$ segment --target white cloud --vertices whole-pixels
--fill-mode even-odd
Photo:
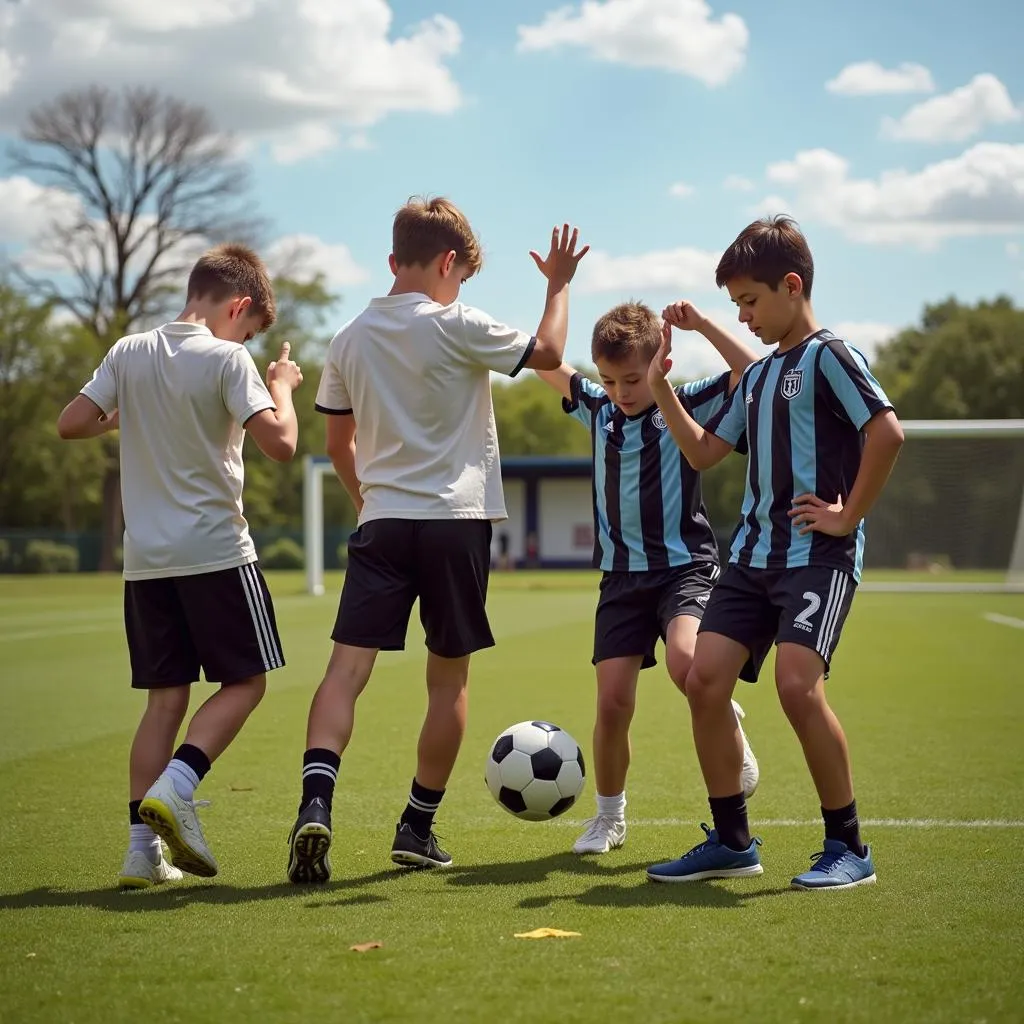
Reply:
[[[935,86],[930,70],[920,64],[905,62],[893,69],[887,69],[875,61],[864,61],[850,64],[843,68],[836,77],[826,83],[826,90],[843,95],[854,96],[934,92]]]
[[[0,52],[0,129],[16,127],[27,110],[63,91],[94,83],[101,67],[103,84],[113,89],[142,82],[210,110],[220,127],[251,138],[273,139],[275,153],[285,160],[301,159],[339,141],[339,127],[363,131],[397,110],[443,115],[459,108],[463,97],[447,63],[461,49],[462,33],[455,21],[438,13],[410,28],[393,33],[392,12],[387,0],[350,0],[332,4],[319,0],[179,0],[164,5],[133,0],[50,0],[46,3],[0,4],[4,47]],[[20,73],[11,81],[12,54],[19,54]]]
[[[669,191],[670,196],[677,198],[686,198],[692,196],[695,192],[695,188],[692,186],[683,182],[676,182],[671,185]]]
[[[54,220],[69,224],[82,210],[81,203],[77,198],[57,188],[42,186],[23,176],[0,178],[0,244],[19,246],[30,246],[37,242]]]
[[[1004,84],[992,74],[978,74],[968,83],[946,94],[934,97],[914,106],[898,119],[885,118],[882,125],[882,135],[893,139],[928,142],[963,141],[979,133],[988,125],[1003,124],[1021,120],[1022,113],[1014,104]]]
[[[747,178],[736,174],[730,174],[723,180],[723,188],[730,191],[745,192],[754,190],[755,186],[754,182]]]
[[[308,122],[290,131],[282,132],[272,144],[272,154],[275,160],[282,164],[293,164],[333,148],[338,144],[339,139],[338,132],[329,125],[321,122]]]
[[[885,323],[865,321],[841,321],[830,327],[836,336],[845,340],[863,353],[870,361],[881,345],[892,338],[899,331],[898,327]]]
[[[674,250],[654,251],[639,255],[614,257],[601,250],[590,252],[582,265],[581,291],[588,293],[616,292],[621,293],[640,292],[652,290],[669,291],[679,295],[696,291],[714,290],[714,274],[720,254],[713,253],[693,248],[679,248]]]
[[[931,164],[916,172],[899,169],[885,171],[877,178],[851,178],[848,160],[826,149],[802,151],[792,160],[769,165],[767,172],[768,179],[790,190],[792,198],[769,197],[762,202],[760,211],[785,211],[838,229],[855,241],[886,244],[913,244],[928,248],[949,237],[1016,233],[1024,229],[1024,145],[980,142],[957,157]]]
[[[749,34],[745,21],[736,14],[726,13],[716,20],[706,0],[585,0],[580,5],[560,7],[547,13],[539,24],[519,27],[519,51],[555,50],[565,46],[581,47],[600,60],[640,67],[654,68],[691,76],[710,86],[722,85],[745,63]]]
[[[302,283],[308,282],[319,272],[325,276],[328,288],[339,289],[365,283],[369,278],[369,272],[357,263],[346,245],[326,243],[317,236],[306,234],[294,234],[280,237],[268,247],[266,258],[268,266],[275,273],[286,273],[290,277]]]

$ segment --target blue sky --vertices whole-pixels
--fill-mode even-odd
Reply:
[[[585,361],[593,319],[621,299],[639,297],[658,307],[684,295],[727,323],[731,315],[726,295],[715,290],[712,270],[719,252],[758,212],[786,210],[801,220],[816,257],[815,307],[820,319],[869,349],[888,332],[917,319],[923,303],[954,295],[968,302],[1003,292],[1024,303],[1024,65],[1019,56],[1024,12],[1002,1],[821,3],[679,0],[604,0],[561,7],[557,0],[488,4],[473,0],[184,0],[165,9],[121,0],[54,0],[51,5],[12,4],[0,16],[0,130],[12,131],[27,108],[61,88],[88,83],[144,82],[207,104],[222,125],[245,141],[261,210],[272,218],[275,237],[308,236],[311,252],[344,296],[337,325],[391,285],[386,263],[393,210],[411,193],[446,194],[462,206],[483,238],[488,264],[463,291],[464,300],[528,330],[540,316],[544,286],[526,252],[545,244],[553,223],[570,220],[595,250],[582,264],[573,295],[569,357]],[[6,177],[0,163],[0,241],[10,250],[32,246],[27,186]],[[695,373],[718,364],[695,343],[682,356]]]

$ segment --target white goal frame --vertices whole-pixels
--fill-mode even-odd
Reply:
[[[334,475],[333,467],[328,457],[307,455],[303,461],[304,481],[303,516],[306,587],[309,594],[320,596],[324,595],[324,545],[323,476]],[[1005,583],[871,582],[861,585],[863,590],[902,592],[983,592],[1024,591],[1024,492],[1022,492],[1017,518],[1016,532]],[[986,438],[1019,437],[1024,441],[1024,419],[1004,419],[1000,420],[926,420],[906,421],[901,423],[906,437],[961,438],[982,437]]]

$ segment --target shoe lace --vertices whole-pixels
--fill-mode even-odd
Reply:
[[[586,829],[580,841],[588,841],[603,838],[611,831],[615,823],[615,819],[609,815],[598,814],[584,822]]]
[[[835,870],[846,857],[848,851],[828,851],[822,850],[811,854],[810,859],[813,871],[829,874]]]
[[[712,844],[711,834],[712,830],[707,824],[702,822],[700,826],[704,832],[706,837],[705,841],[697,845],[682,855],[680,859],[684,860],[702,853],[708,846]]]

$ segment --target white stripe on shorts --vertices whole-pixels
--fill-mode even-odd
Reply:
[[[265,670],[270,670],[281,666],[284,662],[271,624],[255,567],[251,564],[239,567],[240,578],[245,593]]]
[[[825,661],[829,662],[829,654],[839,617],[841,613],[847,589],[847,573],[833,569],[829,593],[822,617],[815,648]]]

